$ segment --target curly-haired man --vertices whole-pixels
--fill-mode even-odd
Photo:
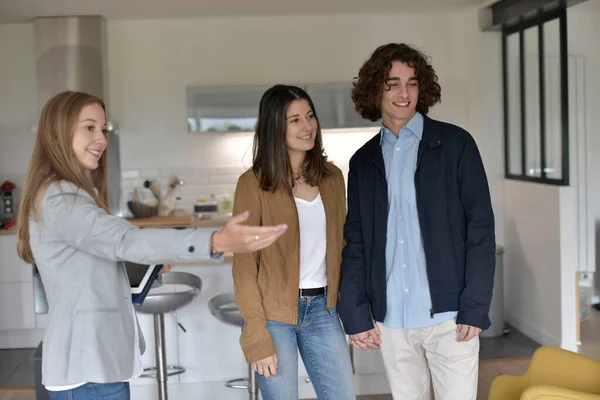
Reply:
[[[491,300],[495,265],[495,244],[494,219],[486,175],[478,149],[471,135],[460,127],[428,118],[427,113],[441,98],[441,88],[429,60],[422,52],[408,45],[392,43],[378,47],[361,68],[351,94],[357,111],[365,119],[383,122],[380,132],[355,153],[351,160],[348,181],[348,211],[344,232],[347,244],[344,250],[338,311],[352,344],[359,348],[380,348],[394,399],[430,400],[432,386],[438,400],[475,400],[477,390],[479,333],[490,326],[488,314]]]

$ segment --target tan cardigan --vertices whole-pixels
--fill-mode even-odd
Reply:
[[[248,363],[255,362],[275,354],[275,347],[268,330],[266,321],[271,320],[296,325],[298,318],[299,278],[300,270],[300,240],[298,214],[293,196],[283,189],[275,192],[261,191],[258,180],[253,171],[249,170],[239,177],[235,193],[234,215],[246,210],[250,212],[248,225],[275,225],[284,223],[288,225],[288,231],[272,245],[256,253],[234,255],[233,273],[236,301],[244,320],[244,328],[240,339],[240,343]],[[319,189],[323,201],[326,217],[326,235],[327,245],[326,256],[328,291],[327,300],[327,308],[335,307],[337,302],[343,241],[343,227],[346,214],[345,185],[342,173],[334,164],[327,163],[329,174],[321,182]]]

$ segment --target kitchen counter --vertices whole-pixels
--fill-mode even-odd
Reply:
[[[200,219],[190,214],[188,215],[161,217],[157,216],[153,217],[139,219],[135,218],[127,218],[128,221],[137,226],[148,228],[173,227],[204,228],[222,228],[230,217],[228,216],[220,216],[208,219]],[[15,229],[4,229],[0,228],[0,235],[15,235],[17,230]]]
[[[223,227],[230,217],[228,216],[219,216],[208,219],[200,219],[190,213],[185,215],[162,217],[156,216],[142,219],[128,218],[128,221],[137,226],[144,227],[188,227],[193,228],[214,227],[218,228]]]
[[[216,228],[215,230],[223,227],[230,217],[228,216],[219,216],[209,219],[200,219],[191,214],[189,215],[162,217],[157,216],[148,218],[141,219],[129,218],[128,220],[133,224],[140,227],[151,228],[167,228],[171,227],[186,228]],[[226,253],[224,259],[224,264],[231,264],[233,261],[233,253]],[[198,263],[177,263],[182,266],[190,264],[196,265]]]

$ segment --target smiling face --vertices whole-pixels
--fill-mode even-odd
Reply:
[[[317,132],[318,124],[313,111],[308,101],[304,99],[291,101],[286,110],[286,144],[289,153],[305,153],[313,149]]]
[[[87,170],[94,170],[98,168],[99,162],[107,147],[106,130],[106,118],[104,110],[99,104],[93,103],[83,107],[75,123],[72,144],[72,148],[78,162]]]
[[[384,83],[381,104],[382,121],[384,125],[394,133],[398,134],[399,130],[416,114],[416,110],[419,94],[419,87],[417,78],[415,75],[415,69],[406,64],[399,61],[393,61],[387,77]]]

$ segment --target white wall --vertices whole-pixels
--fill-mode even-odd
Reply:
[[[586,89],[580,102],[584,107],[584,123],[579,128],[586,141],[587,155],[587,174],[585,183],[588,188],[588,201],[590,224],[597,225],[588,227],[587,233],[591,236],[590,241],[596,248],[591,248],[588,254],[588,261],[581,270],[596,271],[596,284],[597,294],[600,294],[600,242],[600,191],[600,180],[597,176],[597,171],[600,171],[600,123],[600,77],[597,73],[600,69],[600,47],[594,39],[600,37],[600,26],[597,22],[600,18],[600,0],[589,0],[568,10],[569,53],[583,58],[585,82]]]
[[[560,224],[558,212],[560,205],[558,187],[507,180],[505,184],[505,237],[506,241],[505,256],[505,303],[508,322],[538,342],[546,344],[559,345],[561,320],[559,316],[560,304]]]
[[[541,344],[546,345],[558,346],[576,351],[575,326],[576,317],[574,296],[576,263],[576,242],[574,214],[575,192],[573,188],[530,183],[511,180],[507,180],[504,185],[505,191],[505,303],[507,321],[517,329]]]

